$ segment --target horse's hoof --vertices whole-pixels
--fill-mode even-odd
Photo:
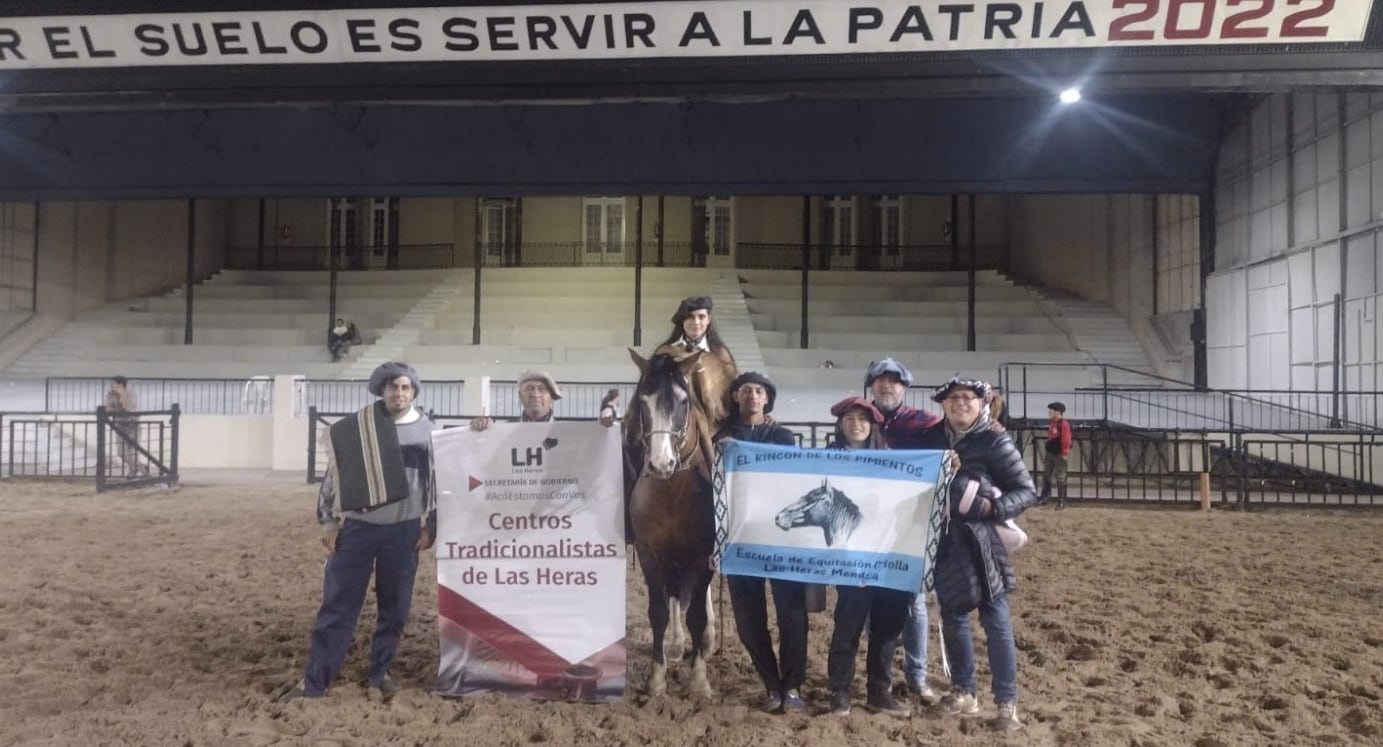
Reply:
[[[709,700],[713,698],[713,693],[707,677],[704,659],[697,659],[693,664],[691,681],[689,686],[693,696],[703,700]]]
[[[648,686],[649,695],[655,697],[664,695],[666,692],[666,670],[664,665],[659,664],[655,664],[650,675]]]

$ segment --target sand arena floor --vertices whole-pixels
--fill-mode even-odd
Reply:
[[[812,614],[807,715],[766,715],[750,708],[760,689],[731,627],[709,668],[716,698],[708,704],[686,698],[686,667],[673,666],[668,696],[651,700],[639,692],[648,670],[650,640],[640,580],[630,574],[631,687],[627,702],[612,707],[490,698],[447,700],[428,694],[436,664],[435,564],[423,561],[414,612],[394,673],[405,690],[389,705],[370,701],[360,686],[366,650],[356,640],[342,680],[321,701],[276,705],[269,698],[299,675],[320,590],[321,550],[312,518],[313,488],[281,482],[216,485],[193,480],[179,488],[95,495],[88,485],[0,482],[0,569],[0,744],[7,745],[416,745],[903,745],[936,744],[1139,745],[1379,744],[1383,733],[1383,513],[1303,510],[1248,513],[1079,507],[1062,513],[1038,509],[1022,519],[1034,539],[1017,559],[1021,588],[1014,598],[1024,732],[993,734],[984,718],[956,719],[921,710],[905,721],[855,710],[848,718],[825,716],[825,655],[831,627],[828,614]],[[984,663],[980,664],[982,715],[993,715]],[[933,644],[933,685],[942,684]],[[368,605],[362,631],[373,622]]]

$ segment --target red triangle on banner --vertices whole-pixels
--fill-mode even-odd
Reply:
[[[478,487],[484,484],[482,481],[472,476],[468,476],[469,491],[474,491]]]

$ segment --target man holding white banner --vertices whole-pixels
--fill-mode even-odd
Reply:
[[[595,423],[558,423],[549,421],[487,424],[483,431],[457,427],[434,435],[438,492],[438,595],[441,644],[437,693],[454,696],[499,692],[538,699],[600,702],[621,700],[625,683],[625,551],[621,454],[618,431]]]

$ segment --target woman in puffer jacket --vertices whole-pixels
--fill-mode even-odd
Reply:
[[[1010,616],[1009,593],[1016,587],[1012,564],[996,528],[999,523],[1017,516],[1037,501],[1034,483],[1010,437],[991,428],[987,406],[992,390],[986,382],[957,376],[935,391],[933,400],[943,405],[943,421],[923,433],[920,448],[954,450],[959,458],[959,470],[952,482],[950,511],[939,544],[934,570],[934,587],[942,619],[944,646],[951,671],[952,691],[941,703],[950,714],[971,715],[979,712],[970,615],[976,609],[986,634],[994,700],[999,712],[994,726],[1004,731],[1022,728],[1017,709],[1017,655]]]

